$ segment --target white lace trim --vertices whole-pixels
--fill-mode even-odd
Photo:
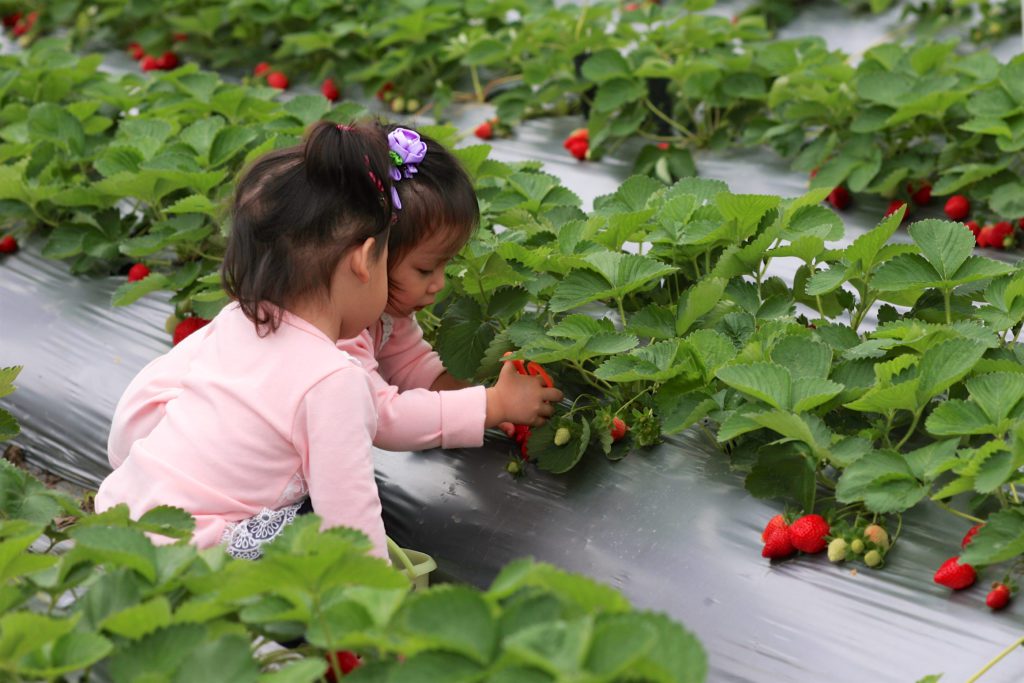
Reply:
[[[276,510],[264,508],[256,515],[226,526],[221,540],[226,546],[226,553],[238,559],[256,560],[263,556],[262,546],[276,538],[286,527],[294,521],[302,501]]]
[[[308,485],[302,474],[301,470],[297,470],[292,476],[271,508],[276,509],[301,501],[307,497],[309,493]]]
[[[381,338],[377,346],[378,350],[382,348],[390,338],[393,332],[394,324],[394,319],[387,313],[382,313],[380,319],[382,326]]]

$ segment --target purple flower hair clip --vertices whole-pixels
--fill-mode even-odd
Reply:
[[[422,162],[426,154],[427,147],[417,132],[404,128],[397,128],[388,134],[388,142],[390,153],[394,166],[390,172],[390,176],[393,181],[397,182],[405,178],[412,178],[418,171],[417,165]],[[402,208],[396,187],[391,187],[393,204],[397,210]]]

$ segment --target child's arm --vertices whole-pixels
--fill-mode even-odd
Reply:
[[[373,555],[387,557],[385,534],[381,513],[381,505],[375,479],[371,443],[377,427],[377,419],[372,392],[365,372],[355,367],[339,370],[326,377],[307,392],[297,411],[292,428],[292,440],[303,459],[303,468],[313,509],[323,520],[323,527],[347,526],[363,531],[373,543]],[[344,420],[339,421],[339,407]]]
[[[446,370],[438,354],[424,338],[422,330],[413,316],[393,318],[393,326],[386,342],[380,348],[376,355],[380,373],[386,381],[402,390],[419,388],[437,391],[451,389],[465,388],[468,384],[435,387],[435,382],[442,381],[445,376],[458,383]]]

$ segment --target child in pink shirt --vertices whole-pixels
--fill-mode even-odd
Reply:
[[[304,144],[269,154],[257,161],[238,186],[224,272],[225,289],[237,301],[167,354],[148,364],[131,383],[118,405],[111,432],[109,456],[115,471],[99,487],[97,510],[126,502],[135,518],[158,504],[182,506],[197,518],[193,541],[203,548],[223,542],[235,557],[260,557],[262,546],[289,523],[307,498],[326,526],[349,525],[368,533],[378,555],[385,556],[384,535],[369,446],[384,431],[382,446],[478,445],[484,428],[508,421],[542,425],[562,393],[507,369],[491,389],[478,387],[457,391],[397,391],[378,374],[377,354],[387,375],[408,386],[446,381],[436,354],[423,352],[422,335],[411,316],[395,322],[399,334],[368,350],[355,341],[367,338],[368,325],[383,326],[386,241],[402,205],[394,186],[410,178],[438,146],[422,142],[411,130],[337,126],[323,122],[312,128]]]
[[[540,426],[550,414],[551,403],[562,399],[561,391],[536,386],[538,379],[518,377],[509,364],[493,388],[475,387],[450,375],[433,349],[424,339],[414,313],[431,304],[444,285],[444,267],[478,228],[479,210],[471,181],[459,162],[448,150],[428,136],[418,135],[426,151],[415,172],[394,183],[400,207],[389,235],[389,302],[382,316],[356,337],[338,340],[337,347],[357,359],[369,375],[379,422],[373,443],[380,448],[397,451],[481,446],[486,426],[500,426],[508,433],[512,423]],[[152,364],[143,369],[125,391],[116,409],[108,443],[108,458],[116,469],[124,460],[132,443],[146,435],[163,414],[165,403],[180,392],[180,370],[164,360],[158,368]],[[397,128],[387,125],[381,132],[395,137]]]

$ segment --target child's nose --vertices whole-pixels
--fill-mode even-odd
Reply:
[[[443,269],[440,269],[431,280],[428,289],[428,293],[436,293],[442,290],[445,284],[445,275]]]

